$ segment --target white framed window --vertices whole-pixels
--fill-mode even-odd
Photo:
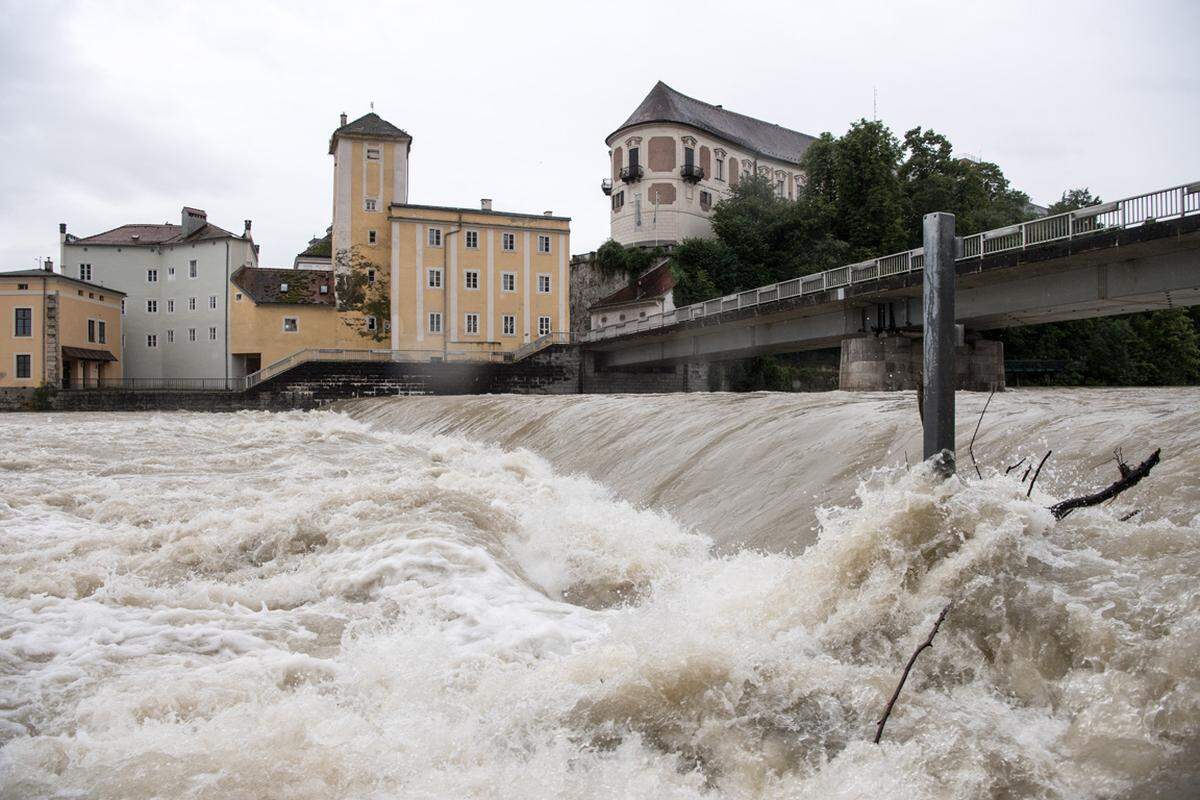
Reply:
[[[197,306],[197,300],[194,296],[188,299],[188,311],[195,311]]]
[[[477,313],[465,313],[465,331],[467,335],[479,335],[479,325],[480,315]]]
[[[391,329],[391,325],[390,320],[384,320],[384,329],[385,333],[390,333]]]
[[[157,313],[158,309],[158,300],[148,299],[146,302],[146,313]]]
[[[502,249],[507,252],[515,252],[515,234],[506,232],[507,233],[502,233]]]
[[[168,329],[166,332],[166,343],[174,343],[175,339],[174,334],[174,329]]]
[[[367,271],[367,280],[368,284],[373,285],[376,281],[376,270],[370,267]]]
[[[537,252],[541,254],[547,254],[551,252],[551,237],[548,235],[538,235],[537,248]]]
[[[298,317],[290,317],[284,316],[282,322],[282,330],[289,333],[298,332]]]
[[[372,332],[376,331],[378,327],[377,318],[371,314],[366,317],[366,326],[367,330]]]
[[[96,342],[96,320],[92,319],[87,319],[87,340],[90,344]]]
[[[428,268],[427,285],[430,288],[438,289],[442,288],[442,270],[439,268]]]
[[[545,336],[551,333],[551,316],[538,316],[538,336]]]
[[[377,204],[375,199],[369,198],[364,200],[364,210],[368,212],[375,212],[377,209]]]
[[[210,326],[208,330],[208,335],[209,341],[217,341],[217,328],[214,326]]]
[[[22,338],[32,337],[32,327],[33,311],[32,307],[20,307],[14,309],[14,336]]]
[[[373,230],[368,230],[368,244],[373,245],[377,244],[377,231]]]
[[[188,328],[188,341],[192,342],[196,341],[196,328]]]
[[[217,295],[210,295],[209,297],[208,306],[210,310],[216,309],[217,307],[218,299]]]
[[[511,293],[516,291],[516,274],[513,272],[503,272],[501,275],[501,291]]]
[[[724,169],[725,163],[723,158],[719,157],[715,159],[715,180],[724,181]]]
[[[428,329],[430,333],[438,334],[442,332],[442,316],[440,312],[430,312],[428,319]]]
[[[31,354],[15,354],[14,360],[15,376],[18,379],[30,379],[32,376],[32,363]]]
[[[91,281],[92,277],[92,265],[89,263],[81,263],[79,266],[79,279],[86,281]]]
[[[152,334],[147,334],[146,342],[148,348],[157,348],[158,344],[158,339],[156,334],[150,333]]]
[[[166,302],[166,309],[167,313],[174,313],[175,309],[175,303],[174,299],[168,299]]]
[[[366,150],[366,159],[372,161],[378,161],[381,157],[381,153],[379,148],[368,147]]]
[[[102,320],[97,321],[98,339],[98,343],[107,343],[106,328],[106,322]]]
[[[502,335],[507,336],[516,336],[516,320],[515,315],[509,315],[507,314],[502,316]]]
[[[174,280],[176,275],[176,270],[174,266],[169,266],[167,269],[167,280]]]
[[[147,269],[147,283],[157,283],[158,279],[158,269]]]
[[[194,279],[198,277],[198,265],[196,260],[189,260],[189,278]]]
[[[539,273],[537,276],[537,292],[539,293],[546,294],[551,292],[551,275],[544,273]]]
[[[235,302],[240,302],[243,298],[243,294],[240,292],[236,293],[235,294]],[[322,286],[322,290],[326,287]]]
[[[442,232],[441,228],[431,227],[428,230],[428,245],[431,247],[442,247]]]
[[[478,270],[466,270],[464,273],[464,288],[470,290],[479,290],[479,274]]]
[[[478,231],[472,230],[465,231],[465,246],[469,249],[478,249],[479,243],[479,235]]]

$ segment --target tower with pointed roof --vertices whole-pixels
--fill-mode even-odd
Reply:
[[[601,183],[611,202],[611,238],[624,245],[670,245],[691,237],[712,236],[710,217],[715,204],[726,197],[742,178],[758,174],[768,179],[780,197],[794,198],[805,177],[800,167],[802,155],[815,137],[686,96],[659,80],[634,112],[606,140],[611,160],[611,175]]]

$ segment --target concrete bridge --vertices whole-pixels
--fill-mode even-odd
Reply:
[[[980,339],[978,331],[1061,320],[1077,319],[1200,304],[1200,181],[958,239],[956,260],[959,385],[962,389],[1004,385],[1003,354],[999,343]],[[584,337],[584,352],[594,368],[613,370],[653,365],[721,361],[762,354],[842,347],[841,389],[914,389],[921,362],[923,251],[919,248],[751,290],[589,332]]]

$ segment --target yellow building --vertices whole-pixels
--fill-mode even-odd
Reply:
[[[228,289],[230,344],[235,376],[250,374],[300,350],[331,347],[336,337],[338,318],[334,305],[333,277],[329,271],[240,267],[231,277]]]
[[[334,203],[332,248],[339,318],[335,346],[347,348],[382,347],[450,356],[510,351],[543,335],[569,331],[569,217],[496,211],[486,199],[477,210],[408,204],[408,159],[413,138],[373,113],[348,123],[345,119],[331,137],[330,153],[334,155]]]
[[[0,387],[33,388],[46,384],[65,386],[92,386],[122,377],[122,314],[123,292],[65,276],[46,269],[0,273],[0,316],[5,322],[0,338]]]

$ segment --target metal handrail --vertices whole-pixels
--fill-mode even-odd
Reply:
[[[962,261],[1120,229],[1132,228],[1151,222],[1200,214],[1200,181],[1197,181],[1097,205],[962,237],[957,260]],[[868,282],[895,275],[922,271],[924,264],[924,248],[916,248],[848,265],[681,307],[669,312],[649,315],[632,329],[625,323],[616,323],[590,330],[580,338],[584,341],[595,341],[671,325],[724,311],[761,305],[822,291]]]

